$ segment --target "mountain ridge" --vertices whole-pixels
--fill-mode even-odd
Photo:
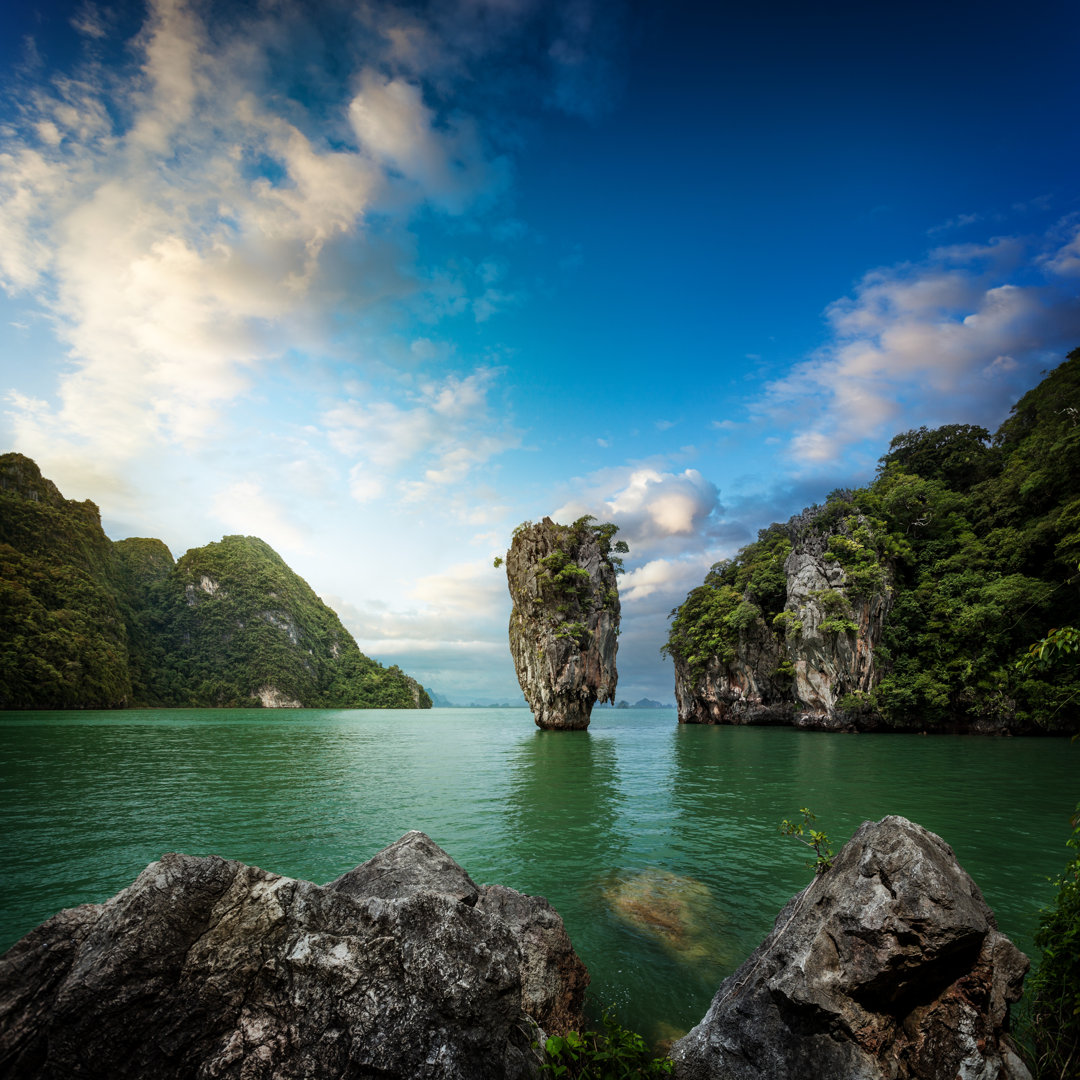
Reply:
[[[396,666],[386,667],[362,653],[338,617],[268,544],[256,537],[233,536],[190,550],[175,561],[161,539],[134,537],[112,542],[103,532],[95,503],[67,500],[29,457],[9,452],[0,456],[0,593],[7,614],[0,629],[0,708],[236,707],[429,708],[432,702],[421,685]]]

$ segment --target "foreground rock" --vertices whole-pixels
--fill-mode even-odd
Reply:
[[[771,934],[734,975],[723,981],[703,1021],[675,1045],[672,1052],[679,1080],[954,1080],[1031,1080],[1007,1036],[1009,1005],[1019,999],[1029,961],[996,928],[992,914],[975,885],[942,839],[901,817],[887,817],[877,823],[864,823],[838,856],[832,869],[817,878],[783,909]]]
[[[285,878],[234,861],[172,854],[151,865],[127,888],[106,903],[65,910],[22,939],[0,959],[0,1076],[15,1078],[291,1078],[295,1077],[510,1078],[537,1076],[535,1023],[551,1032],[578,1025],[587,976],[556,914],[544,900],[497,886],[480,887],[423,833],[411,832],[366,863],[326,886]]]
[[[624,543],[610,544],[617,527],[610,525],[594,525],[585,517],[567,527],[546,519],[517,529],[506,557],[508,584],[513,603],[508,636],[517,676],[537,725],[543,729],[586,729],[596,700],[614,702],[617,681],[616,658],[620,612],[616,575],[620,561],[611,551],[626,551]]]

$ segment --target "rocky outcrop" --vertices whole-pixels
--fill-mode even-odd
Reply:
[[[413,832],[327,886],[286,878],[237,862],[172,854],[151,865],[127,888],[106,903],[65,910],[22,939],[0,959],[0,1077],[173,1078],[353,1077],[450,1078],[534,1077],[539,1071],[533,1040],[579,1024],[587,973],[574,953],[558,916],[545,901],[498,886],[480,887],[423,833]]]
[[[617,680],[616,657],[620,611],[616,575],[618,559],[611,556],[614,525],[595,526],[584,518],[567,527],[546,519],[517,529],[505,560],[509,587],[513,603],[508,636],[518,679],[538,726],[544,729],[587,729],[594,703],[614,700]],[[626,550],[625,545],[616,544],[614,550]]]
[[[734,975],[723,981],[703,1021],[675,1045],[672,1052],[679,1080],[939,1080],[1031,1080],[1008,1036],[1009,1005],[1019,999],[1028,961],[1000,932],[977,887],[939,837],[901,817],[887,817],[877,823],[865,822],[827,870],[784,907],[771,934]]]
[[[767,623],[761,612],[742,623],[729,660],[710,656],[702,666],[672,650],[680,723],[793,724],[800,727],[841,730],[876,726],[876,718],[855,708],[843,708],[841,702],[855,700],[874,688],[881,675],[874,659],[891,605],[892,572],[883,562],[857,582],[829,546],[853,545],[846,522],[823,529],[801,515],[782,527],[791,535],[791,549],[783,563],[785,596],[782,613]],[[868,527],[856,514],[857,529]]]

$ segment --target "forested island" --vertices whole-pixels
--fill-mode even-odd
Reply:
[[[395,666],[385,667],[362,653],[337,616],[268,544],[255,537],[231,536],[188,552],[176,561],[160,539],[132,538],[114,542],[103,532],[95,503],[67,500],[30,458],[12,452],[0,456],[0,586],[4,616],[0,624],[0,709],[120,708],[128,706],[197,707],[430,708],[431,700],[422,685]]]
[[[868,487],[838,491],[782,524],[772,524],[732,559],[718,563],[675,611],[664,650],[674,659],[680,721],[709,723],[792,723],[800,726],[865,730],[942,730],[993,733],[1077,730],[1080,725],[1080,674],[1075,663],[1052,663],[1077,641],[1080,546],[1080,348],[1016,403],[996,434],[966,423],[906,432],[894,438]]]

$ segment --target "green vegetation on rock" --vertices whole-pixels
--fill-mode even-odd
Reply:
[[[1058,881],[1054,906],[1042,913],[1035,941],[1042,954],[1037,970],[1028,980],[1025,1004],[1025,1021],[1023,1032],[1030,1044],[1032,1071],[1037,1080],[1067,1080],[1080,1074],[1080,804],[1072,818],[1073,833],[1067,843],[1073,852],[1073,857]]]
[[[0,456],[0,599],[5,613],[0,628],[0,708],[107,708],[128,705],[204,707],[285,704],[327,708],[428,708],[431,702],[425,690],[396,666],[385,668],[361,652],[338,618],[266,543],[256,538],[235,536],[189,551],[176,562],[160,539],[133,538],[112,543],[103,533],[96,505],[65,500],[32,461],[16,453]]]
[[[1080,674],[1067,632],[1076,625],[1080,594],[1080,348],[1017,402],[996,434],[968,424],[910,431],[894,438],[870,486],[853,491],[839,491],[783,524],[773,524],[730,560],[718,563],[673,614],[666,651],[697,679],[712,665],[732,663],[740,644],[766,632],[783,644],[803,629],[795,612],[785,609],[785,560],[792,549],[809,550],[844,570],[837,598],[820,597],[828,611],[819,629],[840,635],[856,633],[849,603],[874,594],[886,595],[890,606],[875,656],[876,685],[843,703],[883,725],[995,730],[1074,729]],[[1034,640],[1046,655],[1061,654],[1064,662],[1017,664]]]

